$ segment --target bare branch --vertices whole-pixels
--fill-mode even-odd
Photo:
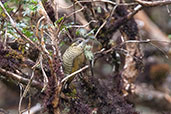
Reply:
[[[0,68],[0,74],[9,78],[11,78],[17,81],[26,85],[29,81],[29,79],[23,77],[12,72],[8,71],[7,71],[4,69]],[[43,88],[42,84],[41,84],[38,82],[34,80],[31,82],[31,86],[36,87],[38,89],[39,89]]]
[[[84,11],[84,7],[80,8],[82,9],[77,10],[69,15],[65,17],[67,18],[77,13],[82,11],[83,9]]]
[[[87,65],[82,68],[72,73],[64,78],[63,78],[61,82],[63,83],[64,82],[75,75],[83,71],[88,68],[89,68],[89,65]]]
[[[101,26],[100,26],[95,35],[95,38],[97,36],[100,31],[105,25],[106,24],[108,19],[111,17],[115,10],[118,5],[114,6],[110,14],[105,20]]]
[[[134,11],[129,13],[127,16],[128,19],[130,19],[137,13],[141,10],[143,9],[142,5],[137,5],[134,9]]]
[[[40,64],[43,75],[44,79],[44,86],[42,90],[42,92],[45,90],[48,84],[48,78],[44,70],[42,61],[43,59],[42,55],[40,55]]]
[[[171,0],[164,0],[160,1],[162,0],[158,1],[149,1],[139,0],[135,0],[135,1],[144,6],[149,7],[160,6],[167,5],[171,4]]]
[[[21,114],[22,111],[21,110],[22,101],[23,99],[26,95],[29,90],[34,77],[34,70],[36,69],[33,69],[31,78],[29,80],[29,82],[28,82],[26,87],[25,88],[23,93],[20,98],[18,112],[19,110],[19,114]]]

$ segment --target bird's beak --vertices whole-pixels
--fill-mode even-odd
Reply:
[[[82,42],[84,44],[85,44],[90,40],[88,39],[87,39]]]
[[[83,41],[77,46],[85,46],[88,41],[90,40],[88,39],[87,39]]]

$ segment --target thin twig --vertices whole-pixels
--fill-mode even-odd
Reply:
[[[107,19],[106,19],[101,26],[100,26],[95,35],[96,38],[97,36],[100,31],[105,25],[107,23]]]
[[[151,42],[149,43],[156,48],[161,52],[162,52],[162,53],[166,59],[170,59],[169,58],[166,52],[165,52],[160,48],[156,46],[156,45]]]
[[[88,68],[89,68],[89,65],[87,65],[78,70],[74,72],[62,79],[61,83],[63,83],[70,78],[79,73],[83,71]]]
[[[121,45],[124,45],[126,43],[148,43],[155,47],[156,48],[160,50],[158,51],[161,51],[164,56],[168,59],[169,59],[169,58],[165,52],[163,50],[152,43],[154,41],[160,42],[171,43],[171,42],[164,41],[152,40],[149,39],[145,40],[139,40],[141,41],[135,40],[129,40],[122,43]]]
[[[158,42],[171,43],[171,42],[159,40],[152,40],[149,39],[145,40],[128,40],[122,43],[145,43],[154,42]]]
[[[19,84],[20,90],[20,98],[18,110],[18,113],[21,114],[21,105],[20,105],[21,103],[21,99],[22,95],[23,85],[21,84]]]
[[[76,9],[75,0],[73,0],[73,3],[74,7],[73,5],[74,13],[76,11]],[[73,14],[74,22],[74,24],[76,24],[76,20],[77,16],[76,18],[76,13]],[[75,33],[76,31],[76,29],[74,27],[72,31]],[[73,34],[73,38],[75,39],[76,34]]]
[[[7,47],[6,45],[7,41],[8,36],[7,38],[7,36],[8,32],[7,34],[7,29],[6,27],[5,33],[5,37],[3,43],[4,49],[8,48]]]
[[[71,25],[67,27],[66,26],[67,30],[69,28],[84,28],[88,26],[92,23],[97,23],[97,21],[95,20],[91,20],[91,21],[84,25]],[[59,32],[58,37],[60,37],[60,36],[65,30],[65,27],[64,29],[63,29]]]
[[[46,48],[44,37],[43,31],[44,31],[42,26],[40,31],[41,33],[41,38],[40,42],[42,50],[44,50],[44,53],[45,51],[47,56],[51,61],[52,59],[52,57],[51,57],[49,52]],[[43,25],[44,25],[44,21],[42,20],[46,20],[45,19],[44,15],[41,21],[43,21],[42,24]]]
[[[32,114],[30,113],[31,105],[31,94],[29,92],[29,97],[28,110],[28,114]]]
[[[74,3],[76,4],[81,3],[85,3],[96,2],[100,2],[107,3],[112,5],[116,5],[117,3],[112,1],[106,0],[95,0],[91,1],[78,1]],[[137,5],[137,3],[121,3],[117,5],[123,5],[127,6],[132,5]],[[66,7],[64,6],[60,6],[60,8],[64,9],[68,9],[73,7],[73,3],[72,5]]]
[[[30,78],[29,82],[28,82],[26,87],[21,97],[20,96],[19,107],[19,114],[21,114],[21,107],[23,98],[24,98],[29,90],[34,77],[34,70],[36,69],[33,69],[31,78]]]
[[[167,5],[171,4],[171,0],[164,0],[160,1],[162,0],[156,1],[151,1],[139,0],[135,0],[135,1],[144,6],[149,7],[160,6]]]
[[[44,80],[44,85],[41,91],[42,92],[45,90],[48,84],[48,78],[44,70],[42,61],[43,59],[42,55],[40,55],[40,66],[43,74]]]
[[[30,79],[24,91],[23,96],[24,97],[25,97],[30,87],[34,77],[34,73],[35,69],[33,69],[31,78]]]
[[[39,40],[40,44],[40,46],[45,53],[46,51],[46,55],[51,61],[52,59],[52,58],[49,53],[47,49],[46,48],[45,42],[44,39],[43,28],[42,26],[40,32],[41,30],[41,37],[40,39],[38,32],[39,34],[39,27],[41,22],[43,21],[44,22],[45,18],[45,16],[42,16],[38,21],[36,27],[36,36]],[[44,23],[43,23],[43,24],[44,24]]]
[[[39,32],[39,30],[40,22],[45,19],[45,16],[42,16],[38,21],[36,25],[36,34],[35,34],[39,41],[40,41]]]
[[[80,9],[75,11],[69,15],[65,17],[67,18],[77,13],[82,11],[83,9],[84,11],[84,7],[83,7]]]
[[[142,5],[137,5],[132,12],[131,12],[126,16],[129,20],[130,19],[137,13],[141,10],[143,9]]]
[[[113,14],[118,5],[117,5],[115,6],[114,6],[110,14],[105,20],[101,26],[100,26],[95,35],[95,38],[97,36],[100,31],[105,25],[107,22],[107,21]]]

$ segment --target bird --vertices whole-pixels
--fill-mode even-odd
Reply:
[[[78,40],[71,44],[66,50],[62,56],[63,65],[64,73],[66,76],[76,71],[77,70],[85,63],[86,59],[84,53],[84,49],[86,45],[86,43],[90,40],[88,39],[78,38]],[[69,78],[66,82],[66,84],[69,84],[66,86],[70,86],[69,85],[74,78],[76,76],[73,76]]]

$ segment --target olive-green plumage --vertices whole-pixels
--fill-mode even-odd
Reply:
[[[75,46],[70,46],[65,52],[63,55],[63,60],[64,72],[65,74],[69,74],[72,73],[72,67],[74,67],[73,64],[74,66],[74,62],[77,57],[83,53],[83,49],[81,47]]]
[[[66,50],[63,55],[62,57],[63,61],[63,64],[64,72],[67,76],[68,75],[79,69],[81,66],[85,61],[84,52],[84,48],[86,44],[86,42],[89,40],[79,39],[70,46]],[[73,78],[68,79],[69,84],[73,79],[75,77],[71,77]]]

